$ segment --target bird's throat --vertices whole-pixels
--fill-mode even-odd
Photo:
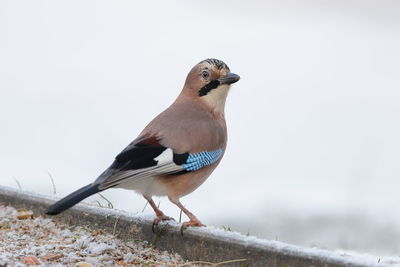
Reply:
[[[215,89],[210,91],[207,95],[201,97],[202,100],[212,109],[214,113],[224,114],[225,105],[227,96],[228,95],[229,87],[228,85],[221,85],[216,88]]]

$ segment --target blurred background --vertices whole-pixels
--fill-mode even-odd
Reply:
[[[229,140],[227,152],[220,166],[198,190],[182,199],[183,203],[206,224],[300,245],[349,250],[385,255],[398,255],[400,244],[399,188],[400,184],[400,81],[399,76],[400,48],[400,3],[396,1],[314,1],[308,0],[286,1],[139,1],[0,1],[0,184],[23,189],[49,195],[53,194],[52,175],[59,197],[93,181],[152,118],[168,106],[179,93],[189,69],[203,59],[213,57],[225,61],[242,79],[232,87],[226,106]],[[116,189],[103,192],[116,208],[141,214],[146,200],[132,192]],[[179,210],[165,198],[157,199],[168,215],[179,218]],[[87,201],[107,204],[99,196],[94,196]],[[143,213],[152,215],[152,210],[147,206]]]

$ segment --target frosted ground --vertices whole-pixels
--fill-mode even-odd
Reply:
[[[69,2],[23,1],[1,1],[0,9],[0,184],[17,187],[16,178],[24,189],[45,194],[54,194],[48,171],[53,177],[60,197],[94,180],[111,162],[114,156],[134,138],[151,118],[171,103],[179,92],[187,72],[197,62],[209,56],[223,59],[242,78],[233,88],[228,99],[226,114],[230,133],[227,153],[220,166],[208,181],[192,194],[182,200],[207,225],[223,226],[262,237],[301,245],[335,249],[347,249],[376,254],[398,256],[400,249],[399,177],[400,125],[400,82],[398,78],[400,31],[399,3],[395,1],[254,1],[241,1],[161,2],[156,10],[152,3],[89,1]],[[141,213],[146,202],[139,196],[123,190],[111,190],[104,193],[116,208]],[[179,211],[165,199],[161,199],[161,208],[178,220]],[[143,213],[152,214],[148,206]],[[102,200],[97,196],[88,201]]]
[[[104,233],[102,230],[95,230],[91,231],[81,227],[70,226],[54,222],[50,219],[45,219],[41,217],[24,216],[31,211],[25,211],[17,210],[11,207],[7,207],[0,204],[0,238],[1,242],[0,251],[0,266],[12,266],[12,267],[33,265],[48,266],[73,266],[82,267],[107,266],[196,266],[184,260],[178,255],[159,251],[145,242],[135,241],[123,242],[113,235]]]

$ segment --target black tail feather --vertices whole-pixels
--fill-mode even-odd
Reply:
[[[85,186],[78,190],[70,194],[49,207],[45,212],[46,214],[51,215],[56,215],[70,208],[79,202],[88,197],[92,195],[101,191],[103,191],[97,188],[99,187],[96,185],[90,184],[86,186]]]

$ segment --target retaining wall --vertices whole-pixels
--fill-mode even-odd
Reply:
[[[183,236],[180,231],[180,225],[175,222],[169,223],[162,223],[153,234],[151,219],[112,209],[102,208],[84,204],[79,204],[57,216],[51,216],[52,219],[71,225],[79,225],[88,227],[92,229],[103,229],[118,236],[122,239],[138,239],[152,242],[157,248],[180,254],[183,258],[194,261],[220,262],[239,259],[247,259],[243,262],[228,265],[233,266],[311,267],[368,266],[375,266],[365,262],[362,258],[340,255],[336,253],[324,250],[311,248],[304,248],[279,242],[260,239],[209,227],[185,229]],[[25,208],[31,210],[37,215],[44,215],[44,210],[55,201],[54,197],[39,195],[16,189],[0,186],[0,202],[18,208]]]

